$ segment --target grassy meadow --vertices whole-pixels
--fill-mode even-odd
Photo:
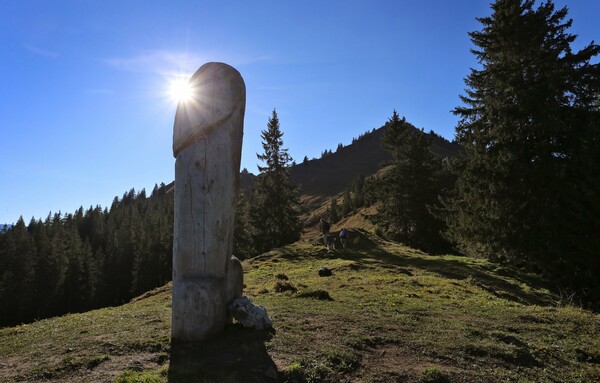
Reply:
[[[55,318],[0,330],[0,382],[381,382],[600,382],[600,315],[564,304],[550,292],[542,280],[521,270],[496,265],[485,260],[453,256],[432,256],[380,238],[365,231],[356,230],[348,250],[327,251],[319,242],[299,242],[245,261],[245,293],[256,303],[266,307],[274,323],[273,330],[256,331],[230,325],[219,338],[196,344],[170,344],[171,300],[170,284],[150,292],[125,305]],[[317,271],[324,267],[331,269],[333,276],[320,277]]]

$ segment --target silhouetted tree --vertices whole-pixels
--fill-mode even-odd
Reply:
[[[600,181],[599,118],[600,66],[590,60],[600,52],[600,47],[592,42],[576,53],[570,50],[576,36],[567,32],[573,20],[566,20],[567,8],[556,10],[552,1],[543,2],[534,10],[534,0],[498,0],[492,4],[492,15],[478,19],[483,29],[469,34],[476,47],[472,51],[482,66],[472,71],[465,81],[468,88],[461,98],[464,104],[453,111],[461,118],[456,130],[456,137],[464,151],[464,157],[456,162],[454,169],[457,178],[455,194],[446,200],[448,219],[448,233],[463,252],[473,255],[531,262],[581,290],[593,287],[599,297],[600,249]]]
[[[340,217],[339,216],[336,198],[335,197],[331,199],[331,203],[329,209],[329,216],[330,222],[334,223],[338,221]]]
[[[416,247],[430,251],[439,251],[445,249],[445,242],[441,237],[440,231],[443,225],[441,221],[434,217],[430,210],[430,206],[437,203],[440,190],[440,183],[441,161],[433,156],[429,149],[432,138],[423,132],[418,130],[404,118],[400,119],[395,110],[386,124],[382,141],[383,147],[392,154],[393,159],[391,165],[377,183],[377,194],[382,206],[379,217],[378,222],[391,237]]]
[[[351,192],[347,189],[346,188],[343,195],[341,212],[342,216],[346,216],[348,214],[352,211],[352,203],[350,193]]]
[[[288,165],[292,160],[284,147],[277,112],[273,110],[272,115],[268,120],[267,129],[261,132],[263,150],[263,154],[257,154],[258,159],[264,162],[266,166],[258,166],[260,173],[256,180],[250,214],[255,231],[253,240],[256,250],[260,253],[298,240],[300,236],[301,226],[298,216],[299,205],[296,188],[291,184]]]
[[[256,250],[254,246],[253,237],[254,229],[250,215],[250,206],[246,198],[243,193],[240,193],[236,209],[234,232],[233,252],[236,257],[242,260],[256,255]]]
[[[365,174],[360,173],[355,175],[352,182],[351,189],[353,196],[352,204],[354,208],[359,208],[365,205],[365,194],[364,190],[365,186]]]

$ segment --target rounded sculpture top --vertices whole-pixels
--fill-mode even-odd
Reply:
[[[200,139],[210,134],[212,130],[222,125],[228,120],[234,118],[243,118],[245,106],[245,85],[240,73],[234,68],[224,63],[213,62],[202,65],[190,78],[189,83],[193,95],[189,101],[179,103],[176,111],[173,135],[173,153],[175,158],[179,152]]]

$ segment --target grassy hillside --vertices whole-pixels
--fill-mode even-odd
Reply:
[[[170,344],[170,285],[155,290],[123,306],[60,317],[0,330],[0,382],[26,381],[31,382],[251,382],[255,381],[324,382],[600,382],[600,316],[574,307],[562,307],[540,280],[521,271],[497,266],[486,261],[452,256],[433,257],[361,231],[355,233],[351,249],[328,252],[316,242],[297,243],[244,262],[246,294],[257,303],[266,306],[274,322],[274,331],[254,331],[231,325],[220,338],[199,344],[185,345]],[[318,277],[318,269],[329,267],[334,273],[329,277]]]

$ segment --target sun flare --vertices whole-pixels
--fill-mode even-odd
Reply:
[[[181,102],[185,103],[191,100],[193,95],[193,90],[190,84],[186,78],[180,77],[176,77],[178,78],[173,79],[170,85],[169,91],[169,95],[174,102]]]

